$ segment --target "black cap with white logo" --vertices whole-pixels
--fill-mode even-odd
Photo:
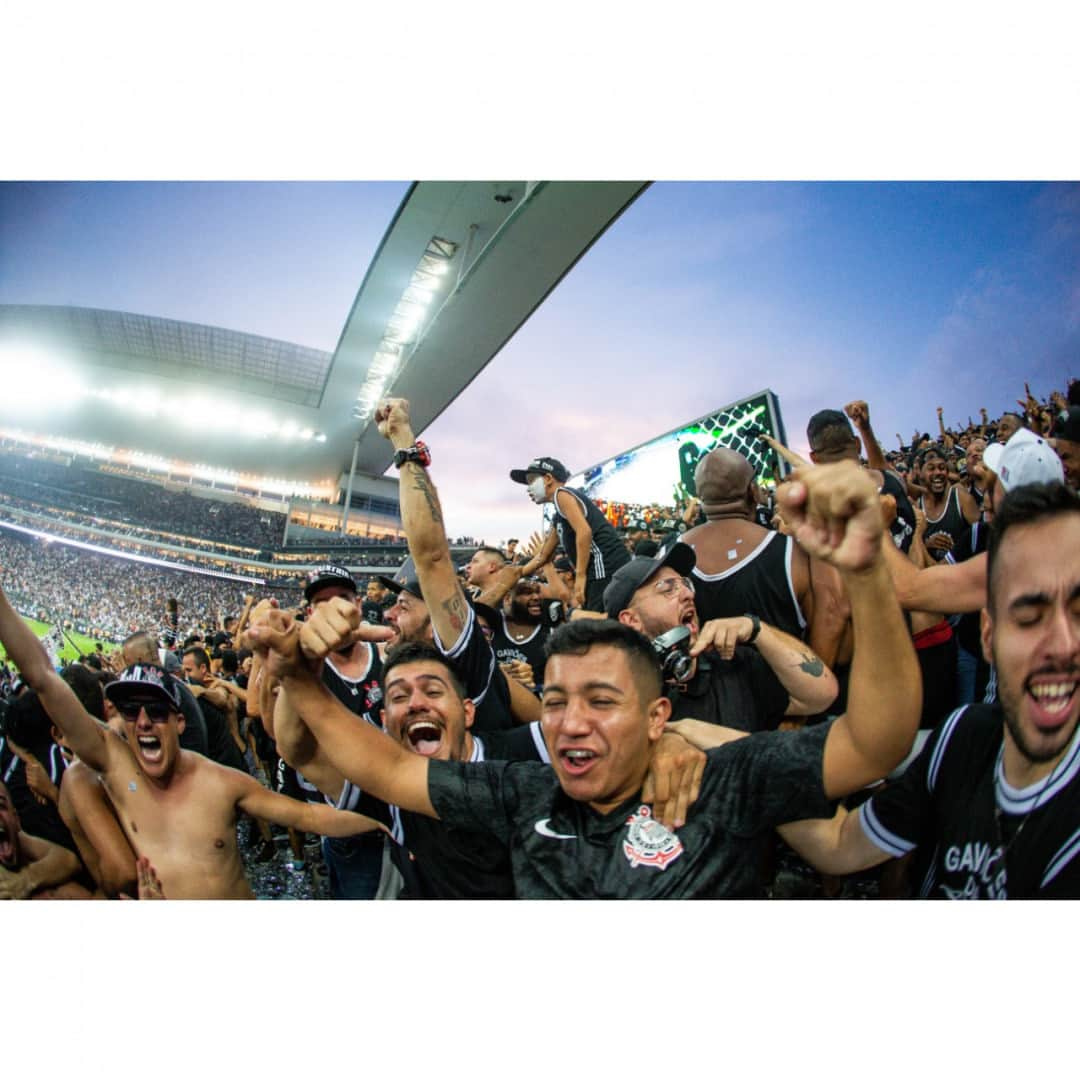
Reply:
[[[304,590],[305,601],[310,602],[313,595],[321,589],[330,585],[343,585],[351,589],[354,595],[357,591],[356,582],[347,568],[333,564],[327,564],[310,571],[306,577],[306,584]]]
[[[551,456],[542,456],[535,459],[523,469],[515,469],[510,471],[510,477],[512,481],[522,484],[528,484],[527,474],[551,474],[557,482],[566,482],[571,474],[561,462]]]
[[[180,695],[175,679],[160,666],[146,663],[139,663],[130,666],[122,671],[117,679],[110,683],[104,688],[104,692],[109,701],[118,707],[130,702],[156,699],[168,704],[176,711],[180,711]]]
[[[635,592],[651,578],[662,567],[669,566],[682,576],[688,575],[696,563],[696,553],[688,544],[676,543],[656,558],[636,557],[621,567],[612,577],[603,594],[604,612],[610,618],[617,618],[620,612],[629,606]]]

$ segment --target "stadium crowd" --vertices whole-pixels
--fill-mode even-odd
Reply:
[[[333,898],[389,898],[882,896],[956,898],[1077,897],[1080,881],[1080,381],[1044,402],[1026,390],[1017,412],[946,427],[883,448],[863,400],[815,412],[806,428],[811,461],[771,444],[795,469],[767,498],[745,456],[719,447],[697,461],[694,496],[665,507],[638,506],[616,518],[568,485],[569,470],[545,454],[508,471],[534,503],[550,507],[552,528],[522,544],[480,545],[463,566],[451,553],[435,483],[439,463],[413,433],[406,400],[382,401],[375,422],[395,449],[409,558],[393,574],[362,582],[332,561],[308,573],[300,595],[242,596],[235,584],[140,567],[0,534],[0,638],[19,677],[5,706],[0,761],[0,896],[251,897],[243,849],[277,861],[276,828],[301,868],[313,834]],[[67,611],[124,639],[113,660],[90,656],[59,671],[12,605],[54,617]],[[201,632],[181,637],[171,598]]]

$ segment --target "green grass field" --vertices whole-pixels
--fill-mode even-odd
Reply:
[[[72,630],[66,632],[66,637],[63,648],[60,653],[61,661],[68,662],[77,660],[80,654],[88,654],[95,651],[95,640]],[[39,638],[45,637],[53,629],[52,625],[24,616],[24,620]],[[118,648],[117,644],[107,641],[103,641],[105,652],[110,652]],[[0,658],[6,659],[6,650],[0,644]]]

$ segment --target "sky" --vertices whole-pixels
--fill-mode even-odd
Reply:
[[[527,535],[540,524],[539,512],[506,473],[540,454],[554,455],[575,472],[731,401],[768,387],[777,393],[791,446],[804,451],[806,421],[814,411],[863,397],[881,441],[891,449],[896,434],[935,429],[937,404],[949,423],[1013,407],[1026,379],[1039,397],[1080,374],[1080,183],[816,183],[660,182],[649,187],[574,268],[475,381],[425,433],[450,532],[498,542]],[[0,184],[0,303],[65,304],[115,309],[216,325],[332,351],[377,246],[408,183],[130,183]]]

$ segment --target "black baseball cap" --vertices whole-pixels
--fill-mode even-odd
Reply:
[[[413,559],[410,555],[392,577],[377,575],[377,580],[386,588],[396,594],[406,591],[422,599],[423,598]]]
[[[307,574],[304,595],[305,601],[310,603],[312,596],[321,589],[329,585],[343,585],[351,589],[354,595],[357,591],[357,585],[352,575],[348,569],[342,566],[333,564],[327,564],[316,568]]]
[[[510,471],[511,480],[520,484],[528,484],[527,474],[531,473],[538,474],[551,474],[557,482],[566,482],[571,474],[561,462],[551,456],[542,456],[532,460],[524,469],[515,469]]]
[[[167,704],[175,711],[180,711],[180,693],[175,679],[160,666],[155,664],[139,663],[130,666],[122,671],[116,680],[104,687],[105,696],[118,708],[129,702],[157,699]]]
[[[679,574],[685,576],[692,570],[696,563],[695,550],[687,544],[678,542],[655,558],[638,556],[622,566],[612,577],[603,594],[604,612],[610,618],[617,618],[619,613],[629,605],[635,592],[664,566],[669,566]]]

